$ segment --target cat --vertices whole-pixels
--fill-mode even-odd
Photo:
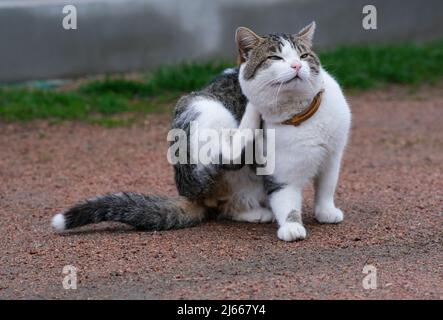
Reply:
[[[350,109],[339,85],[321,66],[318,56],[312,50],[313,37],[316,26],[314,21],[296,34],[274,34],[259,36],[249,29],[241,27],[236,30],[236,40],[239,52],[239,67],[226,70],[202,90],[185,95],[176,104],[171,129],[180,129],[191,136],[191,123],[197,123],[200,128],[210,128],[220,132],[224,129],[258,129],[275,130],[275,150],[266,150],[275,153],[275,166],[263,175],[256,175],[256,164],[214,162],[210,164],[190,163],[191,151],[199,147],[191,138],[187,143],[187,162],[173,164],[175,182],[180,196],[174,197],[165,197],[132,193],[107,194],[84,201],[53,217],[52,224],[58,232],[92,223],[104,221],[119,221],[143,230],[163,230],[193,226],[212,216],[247,222],[264,223],[277,220],[278,226],[277,237],[286,242],[305,238],[307,234],[301,219],[302,191],[307,182],[314,179],[315,191],[314,213],[317,220],[322,223],[337,223],[343,221],[343,212],[334,205],[334,195],[339,173],[341,160],[349,135],[351,120]],[[232,160],[240,155],[230,155],[222,145],[215,157]],[[231,146],[233,137],[228,137],[225,145]]]

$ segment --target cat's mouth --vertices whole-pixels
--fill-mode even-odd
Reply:
[[[297,80],[301,80],[301,79],[297,73],[295,76],[287,80],[279,82],[274,83],[273,86],[276,86],[285,85]]]

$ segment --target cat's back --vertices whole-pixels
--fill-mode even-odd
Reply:
[[[351,125],[351,113],[349,105],[342,90],[342,89],[338,83],[326,70],[322,69],[324,84],[325,91],[322,103],[318,113],[318,122],[327,129],[328,136],[332,139],[337,139],[339,140],[346,139]]]
[[[176,105],[174,116],[174,120],[180,120],[183,114],[190,112],[193,104],[192,102],[204,100],[213,101],[219,103],[238,121],[240,121],[246,108],[247,99],[242,92],[238,79],[239,73],[239,68],[230,68],[225,70],[221,74],[216,77],[206,86],[200,90],[186,95],[180,98]],[[207,111],[209,112],[217,110],[211,110],[211,103],[207,103]]]
[[[239,81],[239,68],[230,68],[225,70],[222,74],[216,77],[207,87],[202,90],[202,93],[209,95],[213,97],[219,101],[233,114],[236,120],[240,121],[246,108],[247,100],[241,89]]]

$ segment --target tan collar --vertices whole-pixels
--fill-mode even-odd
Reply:
[[[319,107],[321,103],[322,99],[322,95],[325,89],[321,89],[316,95],[313,99],[311,103],[308,108],[301,113],[297,114],[291,118],[283,122],[281,124],[297,126],[303,122],[307,120],[315,114]]]

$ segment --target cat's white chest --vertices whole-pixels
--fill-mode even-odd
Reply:
[[[270,126],[269,129],[275,129],[275,166],[273,175],[279,178],[279,181],[292,181],[297,180],[304,176],[308,178],[314,175],[318,167],[328,152],[328,143],[327,133],[323,132],[316,132],[312,125],[306,126],[301,125],[297,127],[284,125],[279,126]]]
[[[333,153],[336,148],[346,141],[347,136],[350,124],[350,111],[344,98],[340,91],[340,95],[326,94],[317,112],[310,118],[298,126],[285,125],[272,123],[266,125],[267,129],[275,130],[275,166],[273,175],[277,177],[280,181],[298,181],[303,185],[306,181],[315,176],[327,156]]]

